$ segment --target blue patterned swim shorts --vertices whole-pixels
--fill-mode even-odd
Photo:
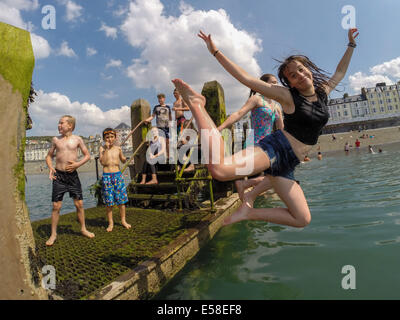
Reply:
[[[112,173],[103,173],[102,182],[102,195],[104,204],[107,206],[119,205],[127,203],[128,201],[127,193],[123,177],[121,172],[116,172]]]

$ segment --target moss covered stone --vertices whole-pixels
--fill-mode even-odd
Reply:
[[[226,112],[225,107],[224,92],[222,86],[216,81],[205,82],[201,94],[206,98],[206,105],[205,107],[208,113],[216,125],[217,126],[221,125],[226,119]]]
[[[85,209],[86,223],[88,230],[95,233],[95,238],[89,239],[80,235],[80,225],[77,220],[75,212],[67,214],[61,216],[58,227],[58,237],[53,247],[46,247],[45,243],[50,234],[51,226],[51,219],[33,222],[32,226],[37,246],[38,260],[45,264],[54,266],[56,270],[56,294],[66,299],[87,299],[91,293],[108,284],[124,273],[134,268],[140,263],[149,259],[166,246],[189,229],[195,227],[209,213],[205,211],[176,212],[163,210],[147,210],[132,208],[127,208],[127,221],[132,225],[132,229],[128,230],[121,226],[118,209],[114,209],[114,230],[109,233],[105,230],[108,224],[104,207]]]

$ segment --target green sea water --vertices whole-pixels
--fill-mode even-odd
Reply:
[[[354,150],[347,156],[341,153],[326,155],[321,162],[316,159],[298,166],[294,175],[300,181],[312,214],[312,220],[309,226],[299,229],[262,222],[246,221],[222,228],[216,235],[162,290],[154,299],[206,299],[210,300],[233,299],[400,299],[400,144],[383,146],[383,153],[370,154],[364,149],[358,151]],[[283,205],[280,201],[273,201],[260,196],[255,203],[256,207],[271,207]],[[342,272],[343,266],[354,266],[353,272]],[[342,284],[349,281],[355,288],[346,289]]]

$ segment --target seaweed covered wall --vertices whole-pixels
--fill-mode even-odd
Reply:
[[[46,299],[46,294],[40,286],[40,278],[35,256],[35,245],[29,216],[25,201],[25,183],[24,164],[25,134],[27,111],[27,104],[34,65],[34,59],[30,36],[28,32],[0,22],[0,135],[2,139],[2,146],[0,150],[0,170],[3,182],[0,198],[0,236],[1,240],[0,253],[0,299]]]

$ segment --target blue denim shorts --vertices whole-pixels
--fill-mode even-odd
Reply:
[[[270,160],[270,168],[266,169],[264,173],[273,176],[278,176],[286,178],[292,180],[297,181],[294,177],[294,169],[300,162],[293,150],[289,142],[281,130],[278,130],[273,133],[265,137],[259,141],[254,145],[263,149],[263,150],[268,156]]]

